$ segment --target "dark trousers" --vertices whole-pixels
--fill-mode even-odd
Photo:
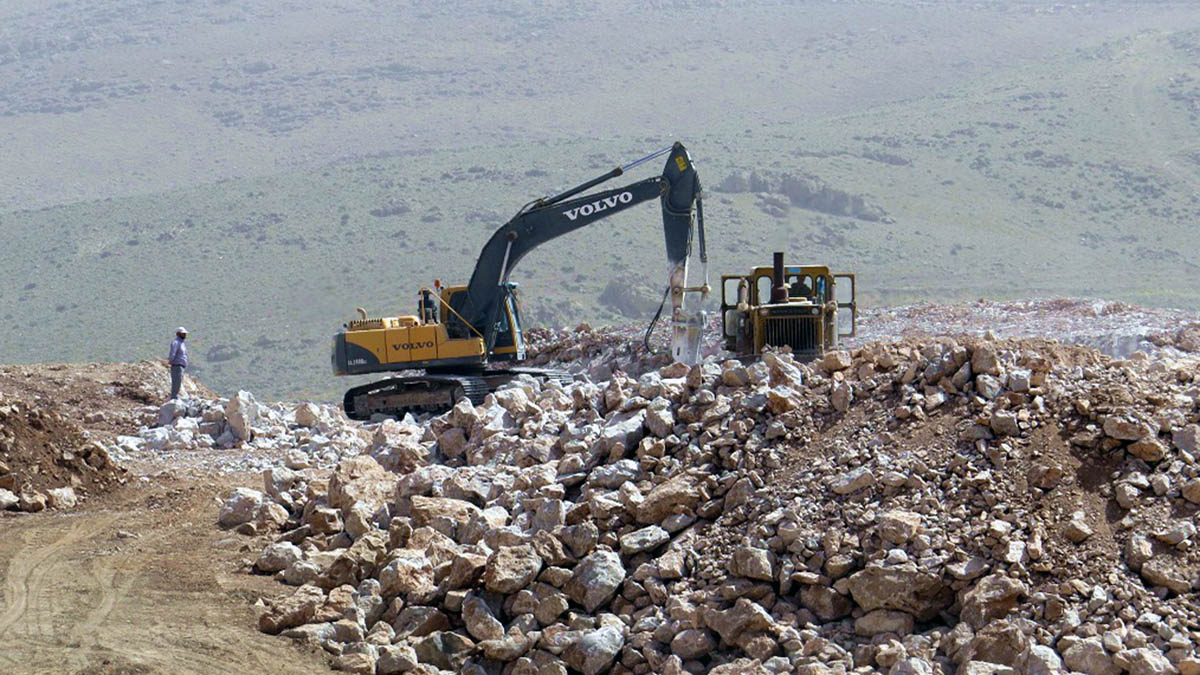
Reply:
[[[184,366],[172,364],[170,369],[171,379],[171,388],[170,399],[177,399],[181,388],[183,377]]]

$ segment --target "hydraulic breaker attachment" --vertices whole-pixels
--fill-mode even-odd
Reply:
[[[688,312],[686,306],[686,294],[699,292],[702,302],[710,290],[708,284],[691,287],[687,286],[687,260],[672,267],[670,278],[670,292],[672,308],[671,333],[671,355],[674,360],[689,365],[693,365],[699,362],[701,357],[701,339],[707,323],[707,313],[701,310]]]

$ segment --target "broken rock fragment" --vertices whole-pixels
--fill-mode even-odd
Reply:
[[[618,555],[610,551],[597,551],[583,559],[576,567],[569,580],[563,588],[563,592],[573,601],[583,606],[588,612],[592,612],[612,598],[624,580],[626,572]]]
[[[969,590],[963,594],[961,619],[978,629],[994,621],[1004,618],[1015,608],[1020,597],[1026,593],[1026,586],[1018,581],[1005,576],[994,574],[981,579]]]
[[[849,577],[849,589],[856,603],[866,611],[883,608],[911,613],[919,621],[930,621],[953,602],[953,593],[939,575],[917,570],[915,566],[908,564],[903,566],[887,567],[871,566],[857,572]]]
[[[218,524],[227,527],[234,527],[254,520],[264,500],[264,493],[248,488],[237,488],[228,495],[222,505],[218,518]]]
[[[542,566],[542,559],[529,544],[513,546],[501,546],[492,556],[488,562],[482,578],[487,589],[499,593],[514,593],[525,587],[536,577]]]
[[[625,643],[623,632],[615,626],[607,626],[587,632],[571,643],[563,653],[563,660],[574,669],[586,675],[597,675],[607,670]]]
[[[637,521],[642,524],[658,524],[672,514],[695,508],[699,500],[699,487],[696,480],[690,474],[682,474],[652,488],[637,509]]]

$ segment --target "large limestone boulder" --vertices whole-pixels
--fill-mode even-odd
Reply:
[[[930,621],[937,617],[939,613],[951,605],[954,595],[952,590],[943,580],[941,575],[918,570],[914,564],[890,567],[867,567],[849,577],[849,590],[856,603],[866,611],[882,608],[908,612],[921,622]]]
[[[247,488],[237,488],[230,493],[223,502],[218,519],[220,525],[226,527],[234,527],[254,520],[260,508],[264,502],[265,496],[262,492]]]
[[[854,605],[849,598],[839,593],[832,587],[816,584],[810,584],[801,589],[800,596],[801,604],[816,615],[823,622],[835,621],[851,614]]]
[[[542,566],[542,559],[529,544],[513,546],[502,546],[492,555],[487,564],[483,576],[483,582],[488,590],[499,593],[512,594],[528,586],[536,577]]]
[[[309,428],[316,428],[322,426],[324,423],[320,408],[316,405],[308,401],[297,406],[294,411],[294,418],[298,426]]]
[[[1112,656],[1105,648],[1100,638],[1092,637],[1078,641],[1063,652],[1062,656],[1064,665],[1070,670],[1093,675],[1118,675],[1123,671],[1114,661]]]
[[[49,506],[60,509],[66,509],[75,507],[79,498],[72,487],[68,487],[54,488],[47,490],[47,497]]]
[[[1105,418],[1103,424],[1104,433],[1111,438],[1128,441],[1136,441],[1152,434],[1148,424],[1135,417],[1126,415],[1112,415]]]
[[[1114,655],[1114,661],[1116,665],[1132,675],[1171,675],[1180,672],[1162,652],[1152,647],[1142,647],[1134,649],[1122,651]]]
[[[263,549],[255,564],[255,568],[262,572],[269,573],[281,571],[288,568],[294,563],[303,558],[303,552],[296,546],[288,542],[274,542]]]
[[[285,629],[302,625],[310,622],[325,601],[325,592],[316,586],[306,585],[300,587],[293,595],[274,603],[272,607],[259,617],[259,627],[260,631],[271,634],[276,634]]]
[[[623,448],[625,452],[631,451],[645,435],[646,409],[625,413],[618,413],[609,420],[601,430],[600,440],[607,449],[615,445]]]
[[[711,653],[718,646],[710,630],[700,629],[685,629],[674,636],[670,643],[671,652],[685,660],[700,659]]]
[[[161,427],[171,426],[175,420],[186,412],[184,405],[179,400],[171,400],[161,406],[158,413],[156,421],[156,426]]]
[[[893,510],[881,514],[878,521],[878,535],[891,544],[902,545],[906,543],[922,530],[921,515],[914,512],[902,510]]]
[[[378,578],[380,585],[380,593],[386,598],[398,595],[425,594],[434,590],[434,567],[423,551],[408,549],[398,549],[389,554],[389,560],[380,571]]]
[[[705,625],[718,633],[725,644],[734,644],[742,635],[769,630],[774,624],[772,618],[761,606],[744,597],[737,599],[733,607],[725,610],[718,610],[708,607],[703,615]]]
[[[1025,585],[1019,581],[1000,574],[994,574],[983,578],[970,589],[963,594],[961,619],[967,622],[977,630],[990,623],[1004,617],[1015,608],[1020,597],[1027,592]]]
[[[909,613],[881,609],[877,609],[867,613],[855,620],[854,626],[855,634],[863,636],[874,636],[892,633],[902,637],[912,633],[914,626],[914,619]]]
[[[1007,621],[994,621],[984,626],[972,639],[967,648],[967,662],[976,661],[1024,669],[1031,645],[1030,638],[1016,625]]]
[[[573,601],[584,606],[589,613],[594,611],[611,600],[624,580],[626,572],[619,555],[610,551],[597,551],[587,557],[577,565],[571,577],[563,588],[564,593]]]
[[[476,506],[466,501],[457,499],[417,496],[412,496],[411,501],[412,507],[411,514],[414,527],[421,527],[429,525],[437,518],[442,517],[448,518],[459,526],[467,524],[475,517],[481,517],[482,511]]]
[[[642,525],[658,524],[674,513],[680,513],[694,509],[699,501],[699,487],[695,478],[687,474],[681,474],[654,487],[646,496],[637,510],[637,521]]]
[[[259,422],[259,405],[249,392],[240,389],[236,395],[230,398],[226,405],[225,416],[231,430],[238,439],[245,441],[252,440],[254,433],[254,426]]]
[[[662,528],[656,525],[651,525],[620,536],[621,554],[629,556],[653,550],[670,540],[670,535]]]
[[[973,348],[970,361],[971,369],[974,373],[992,376],[997,376],[1001,374],[998,350],[994,344],[987,342],[983,342],[978,344]]]
[[[463,603],[461,614],[468,633],[477,640],[497,640],[504,637],[505,631],[503,624],[497,619],[486,601],[474,594],[468,594]]]
[[[615,626],[606,626],[595,630],[586,632],[563,652],[563,658],[572,668],[587,675],[596,675],[607,671],[618,653],[624,645],[625,640],[623,632]]]
[[[728,566],[729,571],[732,576],[767,581],[773,581],[775,576],[775,557],[769,550],[760,548],[744,546],[736,549],[730,559]]]
[[[340,461],[329,478],[328,497],[329,506],[347,513],[357,503],[365,503],[372,511],[388,501],[396,483],[396,476],[386,471],[375,459],[368,455],[359,455]]]
[[[396,675],[414,670],[418,664],[417,656],[412,647],[406,644],[398,644],[396,645],[384,645],[379,648],[379,656],[376,666],[376,674],[381,675]]]

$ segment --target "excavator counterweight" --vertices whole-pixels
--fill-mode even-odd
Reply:
[[[672,356],[690,364],[698,355],[699,329],[704,323],[704,315],[685,311],[686,293],[707,294],[707,257],[704,247],[702,192],[697,173],[685,147],[679,142],[553,196],[530,201],[486,241],[467,285],[419,289],[419,315],[374,318],[364,317],[347,323],[333,338],[332,365],[335,376],[404,371],[424,372],[375,382],[350,389],[343,400],[347,415],[355,419],[368,419],[375,414],[399,415],[409,411],[442,411],[464,397],[479,404],[485,395],[522,374],[546,379],[565,378],[565,374],[517,366],[497,367],[498,362],[518,363],[526,357],[518,292],[508,276],[523,257],[536,247],[656,197],[660,200],[668,265],[669,294],[672,302]],[[589,190],[661,155],[668,155],[662,174],[622,187],[584,194]],[[698,231],[705,281],[701,286],[687,286],[687,266],[694,230]]]

